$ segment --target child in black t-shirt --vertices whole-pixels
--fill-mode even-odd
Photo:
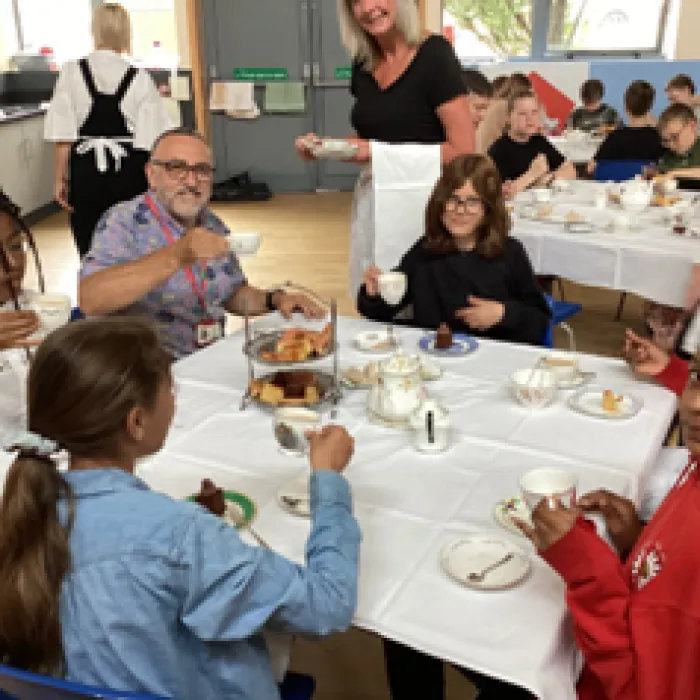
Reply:
[[[534,185],[547,184],[554,179],[576,179],[575,167],[540,132],[541,128],[540,105],[534,91],[518,91],[510,96],[508,105],[509,125],[508,131],[490,147],[488,153],[498,169],[504,184],[504,191],[509,198]]]
[[[660,137],[656,127],[654,118],[651,113],[655,97],[655,88],[646,81],[639,80],[631,83],[624,94],[625,108],[628,124],[610,134],[600,146],[594,158],[588,165],[588,171],[592,175],[598,162],[605,160],[634,160],[654,163],[658,161],[664,151]]]

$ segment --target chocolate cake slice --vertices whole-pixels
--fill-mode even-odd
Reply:
[[[451,348],[453,344],[453,337],[451,329],[447,325],[443,323],[439,327],[436,333],[435,342],[435,348],[439,350],[447,350]]]
[[[226,504],[222,488],[217,488],[215,484],[209,479],[203,479],[201,485],[200,493],[195,498],[196,502],[206,508],[214,514],[220,517],[224,515],[226,508]]]

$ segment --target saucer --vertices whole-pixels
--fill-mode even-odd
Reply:
[[[579,371],[573,378],[566,380],[557,380],[557,388],[563,390],[570,390],[579,388],[591,382],[596,376],[594,372],[585,372]]]
[[[308,474],[303,477],[293,480],[283,485],[277,492],[277,502],[281,509],[293,515],[300,517],[310,517],[310,503],[309,480]]]
[[[478,347],[478,341],[473,337],[463,334],[453,334],[453,343],[451,347],[447,349],[437,349],[435,346],[436,341],[435,332],[422,337],[419,342],[419,348],[425,353],[443,357],[456,356],[462,356],[473,353]]]
[[[529,525],[532,525],[530,513],[525,504],[520,498],[516,497],[506,499],[502,499],[496,503],[493,514],[496,522],[507,531],[524,537],[525,535],[515,523],[512,518],[514,517],[524,522]]]

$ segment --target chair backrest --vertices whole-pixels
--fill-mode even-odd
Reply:
[[[157,696],[111,690],[82,685],[0,665],[0,700],[67,700],[100,698],[106,700],[167,700],[169,699]]]
[[[593,176],[596,181],[604,181],[621,182],[633,179],[637,176],[642,174],[644,168],[652,164],[650,161],[643,160],[603,160],[598,162]]]

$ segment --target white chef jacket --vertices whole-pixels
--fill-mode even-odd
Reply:
[[[78,131],[87,118],[92,106],[92,101],[77,61],[64,63],[55,87],[53,97],[47,112],[45,122],[45,139],[49,141],[75,142],[79,137]],[[121,111],[125,118],[128,129],[134,136],[134,148],[150,151],[156,139],[165,131],[177,126],[168,115],[165,104],[150,75],[143,70],[139,70],[121,102]],[[112,51],[98,50],[88,55],[87,59],[97,90],[109,94],[114,94],[130,65],[127,59]]]

